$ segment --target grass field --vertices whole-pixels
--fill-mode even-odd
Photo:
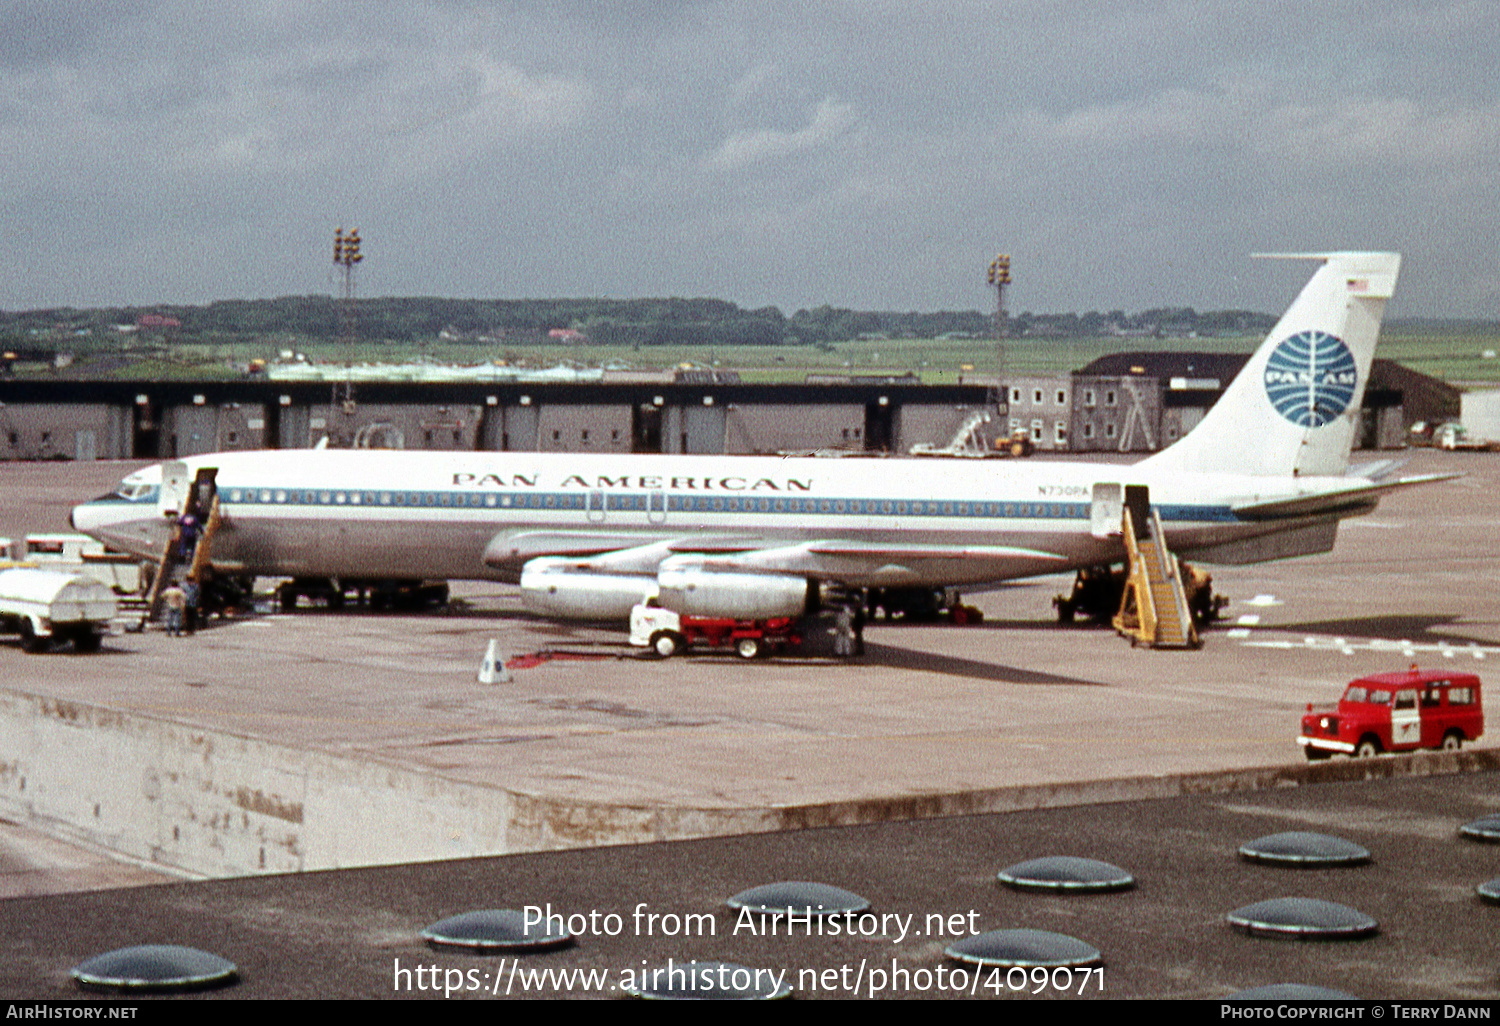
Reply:
[[[168,352],[157,346],[148,352],[83,356],[68,376],[139,380],[173,380],[239,377],[251,358],[274,359],[280,349],[295,348],[317,361],[336,364],[426,361],[470,365],[495,360],[540,369],[566,363],[582,367],[617,366],[638,369],[663,369],[685,364],[736,370],[748,382],[801,382],[809,373],[894,374],[915,373],[927,384],[957,383],[962,378],[1063,373],[1078,369],[1102,354],[1130,351],[1250,352],[1262,341],[1258,336],[1227,338],[1066,338],[994,340],[864,340],[819,347],[796,345],[718,349],[706,346],[624,347],[546,345],[508,348],[456,343],[364,343],[348,349],[329,343],[271,343],[179,344]],[[1403,327],[1398,323],[1384,329],[1378,355],[1459,385],[1486,387],[1500,382],[1500,334]],[[16,371],[23,376],[52,376],[51,368],[21,365]]]

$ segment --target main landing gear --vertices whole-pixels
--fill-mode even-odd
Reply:
[[[1060,624],[1072,624],[1080,617],[1099,623],[1108,623],[1120,609],[1128,576],[1124,567],[1100,565],[1078,570],[1072,590],[1066,595],[1057,595],[1052,599]],[[1179,561],[1184,587],[1195,625],[1201,628],[1219,619],[1229,599],[1213,592],[1211,575],[1201,569]]]

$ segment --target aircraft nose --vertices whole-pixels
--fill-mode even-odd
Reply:
[[[87,534],[98,528],[106,520],[101,514],[100,504],[96,502],[87,502],[72,507],[68,517],[69,524],[74,531]]]
[[[69,526],[76,532],[85,532],[90,525],[90,519],[85,508],[86,504],[80,504],[71,508],[68,518]]]

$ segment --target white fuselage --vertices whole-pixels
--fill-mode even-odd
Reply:
[[[523,564],[537,556],[608,551],[672,538],[680,551],[695,538],[709,539],[708,548],[738,549],[834,539],[871,549],[827,557],[847,565],[823,576],[854,586],[886,584],[975,584],[1123,559],[1118,513],[1101,523],[1094,501],[1097,485],[1146,485],[1174,549],[1183,552],[1286,530],[1309,520],[1240,520],[1230,507],[1316,493],[1321,480],[1177,474],[1160,479],[1130,466],[1073,462],[665,456],[304,450],[219,454],[185,460],[190,472],[214,466],[224,522],[214,541],[213,561],[256,575],[518,580]],[[133,501],[110,496],[75,508],[75,527],[144,558],[158,556],[171,526],[153,489],[141,488]],[[161,472],[153,466],[127,479],[148,486]]]

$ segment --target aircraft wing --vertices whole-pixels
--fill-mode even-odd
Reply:
[[[951,567],[951,578],[955,583],[1015,576],[1020,567],[1031,573],[1046,573],[1066,562],[1062,555],[1012,546],[867,542],[829,539],[758,548],[735,553],[684,555],[674,558],[675,565],[690,561],[707,571],[722,572],[784,574],[862,586],[902,584],[914,578],[932,579],[934,565]]]
[[[653,566],[668,555],[687,552],[738,552],[765,544],[760,539],[735,535],[665,535],[654,538],[636,533],[628,534],[605,531],[545,531],[506,532],[495,536],[486,547],[483,560],[489,567],[518,566],[537,557],[556,557],[575,558],[588,563],[608,564],[609,570],[623,571],[637,567]]]
[[[934,581],[955,585],[983,584],[1030,574],[1053,572],[1068,562],[1061,554],[1003,545],[923,543],[907,540],[855,540],[830,538],[791,542],[731,535],[685,535],[652,539],[601,532],[530,532],[496,535],[485,551],[486,564],[513,569],[524,554],[518,578],[527,608],[542,615],[590,619],[626,619],[636,605],[658,594],[664,606],[677,612],[748,619],[795,615],[806,606],[812,581],[856,587],[931,587]]]
[[[1243,520],[1273,520],[1294,518],[1320,514],[1347,516],[1365,513],[1374,508],[1380,496],[1393,491],[1463,476],[1457,473],[1442,473],[1417,476],[1384,481],[1361,479],[1352,482],[1346,487],[1330,489],[1294,498],[1244,504],[1232,506],[1233,513]]]

